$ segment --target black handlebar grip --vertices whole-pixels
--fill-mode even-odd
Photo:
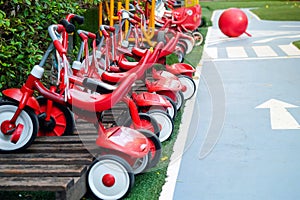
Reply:
[[[73,17],[73,21],[74,20],[80,25],[84,23],[84,17],[82,16],[76,15]]]
[[[63,19],[60,21],[60,25],[61,23],[65,28],[67,33],[71,33],[75,31],[75,26],[71,23],[66,20],[67,19]]]

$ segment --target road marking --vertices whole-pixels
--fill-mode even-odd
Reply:
[[[248,56],[244,48],[242,47],[226,47],[227,54],[229,58],[247,58]]]
[[[204,51],[204,56],[207,56],[204,58],[214,58],[212,59],[218,58],[218,51],[217,47],[209,47],[211,48],[206,48],[205,53]]]
[[[270,116],[271,126],[273,130],[285,130],[296,129],[300,129],[300,125],[298,123],[294,118],[288,111],[286,108],[295,108],[299,107],[285,102],[274,99],[271,99],[256,107],[257,108],[265,108],[270,109]]]
[[[255,41],[252,43],[267,43],[275,40],[282,39],[290,39],[299,38],[299,32],[297,32],[293,35],[290,34],[292,33],[286,32],[286,34],[280,36],[274,37],[268,37],[270,38]]]
[[[275,60],[280,59],[285,59],[290,57],[285,56],[281,56],[279,57],[256,57],[240,58],[220,58],[214,59],[212,60],[216,62],[225,61],[234,61],[245,60],[243,61],[250,60],[248,61],[255,60],[268,60],[273,59],[271,60],[277,59]],[[295,58],[300,59],[300,56],[294,56],[291,58]]]
[[[258,57],[273,57],[277,56],[277,55],[270,46],[254,46],[252,47]]]
[[[298,48],[291,44],[288,45],[278,45],[278,50],[281,49],[283,53],[281,53],[287,55],[285,56],[283,55],[279,56],[274,49],[275,48],[276,50],[276,47],[266,46],[268,45],[260,46],[255,46],[249,47],[247,48],[252,48],[256,55],[257,56],[249,56],[246,51],[244,47],[226,47],[225,49],[214,47],[207,47],[203,55],[203,59],[225,60],[246,59],[266,59],[270,58],[279,59],[286,58],[292,56],[297,59],[300,55],[300,51]]]
[[[299,56],[300,54],[300,50],[296,47],[295,46],[290,44],[291,45],[279,45],[279,49],[280,47],[287,55],[292,56]]]
[[[160,194],[159,200],[173,199],[175,189],[178,175],[183,155],[185,148],[187,137],[188,137],[190,124],[192,120],[192,116],[195,108],[195,104],[197,101],[197,95],[199,91],[198,87],[200,79],[194,79],[195,83],[197,87],[196,91],[193,97],[186,102],[183,112],[182,117],[182,121],[179,128],[177,137],[173,147],[173,152],[170,159],[170,163],[168,164],[167,175],[166,180],[165,178],[165,183],[162,188],[162,192]],[[199,64],[196,69],[196,73],[195,76],[201,77],[201,65],[203,61],[201,60]]]

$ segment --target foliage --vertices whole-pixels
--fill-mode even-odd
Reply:
[[[56,23],[70,13],[75,13],[79,15],[83,14],[85,10],[84,8],[88,8],[91,5],[98,3],[98,0],[85,0],[81,1],[63,0],[52,1],[50,0],[0,0],[0,51],[0,91],[6,88],[13,87],[19,87],[27,77],[27,75],[35,64],[38,64],[50,41],[47,30],[48,26],[53,23]]]

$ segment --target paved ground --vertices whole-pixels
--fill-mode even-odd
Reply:
[[[300,40],[300,22],[284,22],[262,21],[258,19],[247,10],[245,10],[249,20],[248,33],[253,34],[251,38],[245,35],[235,38],[228,38],[221,33],[216,25],[221,11],[215,12],[212,20],[214,25],[208,33],[204,55],[199,67],[201,75],[196,96],[187,103],[183,118],[183,122],[169,169],[167,182],[163,189],[160,200],[171,199],[211,200],[228,199],[232,200],[249,199],[300,199],[300,161],[297,156],[300,151],[300,94],[299,90],[300,82],[300,51],[290,44],[295,40]]]

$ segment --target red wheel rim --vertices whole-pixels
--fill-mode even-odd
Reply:
[[[53,130],[45,132],[39,129],[38,136],[59,136],[63,135],[64,132],[67,126],[67,124],[66,119],[64,114],[59,108],[54,105],[53,106],[51,112],[51,118],[53,118],[55,122],[55,126],[53,129]],[[40,112],[42,113],[46,112],[47,105],[46,104],[44,105],[40,105]]]

